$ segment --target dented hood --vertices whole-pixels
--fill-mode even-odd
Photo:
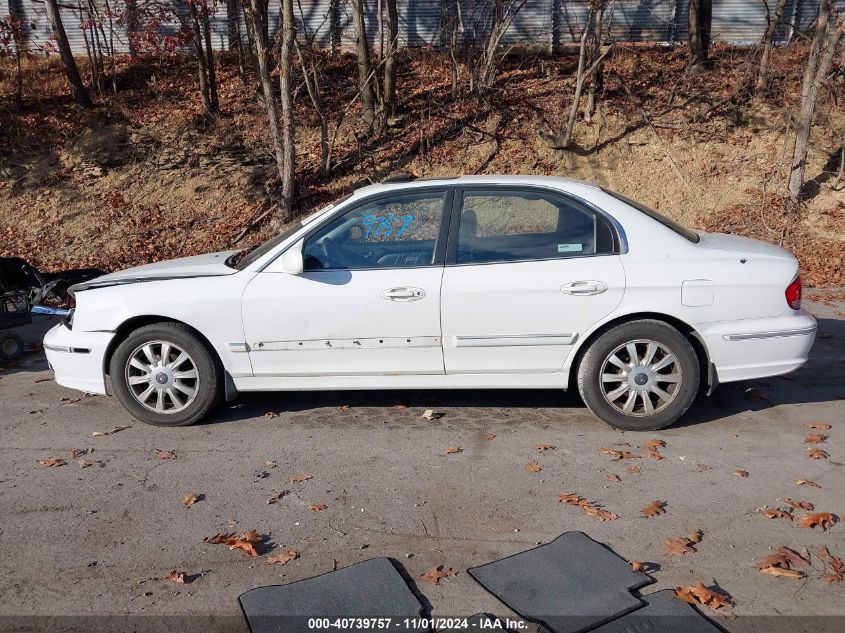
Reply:
[[[68,289],[72,297],[77,292],[90,289],[132,283],[174,279],[229,275],[239,271],[224,264],[226,260],[238,250],[220,252],[164,261],[131,268],[101,276],[86,282],[74,285]]]

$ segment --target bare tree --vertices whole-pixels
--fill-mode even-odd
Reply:
[[[295,188],[295,153],[292,64],[292,56],[295,44],[296,34],[294,21],[293,0],[281,0],[282,20],[282,35],[279,64],[280,86],[282,113],[282,150],[283,154],[282,177],[282,197],[281,204],[282,220],[288,220],[292,214]]]
[[[709,56],[710,36],[712,21],[712,0],[689,0],[688,9],[688,30],[689,46],[688,69],[702,69],[708,62]]]
[[[387,44],[384,56],[384,66],[382,100],[382,107],[384,111],[384,116],[388,118],[394,114],[396,102],[396,77],[398,42],[398,18],[396,0],[385,0],[387,19]]]
[[[766,12],[767,25],[761,41],[761,46],[762,50],[755,86],[755,92],[759,93],[765,89],[768,78],[768,68],[775,35],[778,27],[781,22],[787,0],[777,0],[773,16],[770,13],[768,0],[763,0],[765,6]]]
[[[265,22],[268,14],[267,8],[268,0],[243,0],[243,7],[248,29],[255,46],[256,59],[259,71],[259,78],[267,111],[268,125],[273,146],[275,160],[280,179],[284,183],[286,176],[286,160],[278,109],[275,98],[272,80],[270,74],[268,48],[267,26]]]
[[[318,61],[320,57],[315,45],[316,34],[325,23],[331,21],[331,6],[324,17],[323,23],[317,28],[313,34],[308,33],[301,1],[297,0],[303,33],[301,38],[295,38],[294,43],[302,71],[307,92],[311,100],[318,118],[321,138],[321,151],[320,174],[324,176],[328,174],[331,168],[331,144],[329,139],[328,122],[322,98],[321,81]]]
[[[358,75],[358,87],[361,103],[361,116],[370,129],[375,125],[375,93],[373,83],[374,75],[371,68],[369,43],[368,43],[364,10],[364,0],[351,0],[352,8],[352,18],[356,36],[356,51]]]
[[[845,17],[833,15],[831,0],[819,0],[819,12],[814,35],[803,75],[801,99],[799,113],[795,123],[795,141],[787,189],[790,199],[794,204],[799,202],[802,189],[809,146],[808,144],[820,88],[827,77],[836,53],[837,47],[845,32]]]
[[[208,0],[188,0],[188,7],[191,20],[190,28],[198,64],[198,75],[204,111],[207,118],[212,121],[216,120],[219,115],[219,106],[214,57],[211,40]]]
[[[57,0],[45,0],[46,12],[53,29],[63,66],[75,100],[84,107],[92,107],[90,97],[82,81],[63,25]]]
[[[493,0],[492,19],[479,62],[474,67],[474,74],[478,81],[473,81],[472,92],[485,91],[490,90],[494,85],[500,59],[499,48],[501,41],[514,19],[525,4],[527,0]]]
[[[595,5],[595,13],[593,29],[590,36],[589,57],[589,63],[594,66],[589,78],[589,83],[587,101],[585,108],[585,121],[590,122],[596,109],[596,97],[603,87],[603,66],[601,59],[603,36],[603,22],[605,11],[608,5],[608,0],[594,0],[591,4]]]

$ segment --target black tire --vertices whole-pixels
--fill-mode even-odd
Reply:
[[[6,362],[10,362],[19,358],[24,354],[25,346],[23,339],[19,335],[9,332],[0,334],[0,361]]]
[[[700,365],[695,351],[686,337],[669,324],[658,320],[644,319],[624,323],[614,327],[604,333],[589,346],[580,363],[577,378],[579,391],[588,408],[599,418],[615,428],[632,431],[652,431],[664,428],[676,422],[688,409],[696,397],[700,383]],[[631,356],[626,344],[635,343],[634,349],[640,362],[644,361],[649,349],[648,342],[657,343],[656,361],[617,370],[624,380],[603,380],[603,376],[616,375],[617,360],[629,365]],[[651,370],[670,355],[676,360],[665,369]],[[633,396],[634,407],[627,413],[622,410]],[[680,383],[670,383],[662,378],[677,380],[680,375]],[[663,399],[659,398],[652,388],[663,392]],[[646,407],[645,397],[649,399],[651,413]],[[614,400],[613,393],[619,393]]]
[[[177,323],[164,322],[144,326],[130,333],[116,348],[110,362],[110,375],[114,393],[125,409],[134,417],[150,425],[171,427],[186,426],[201,420],[219,404],[223,395],[223,371],[215,355],[187,326]],[[177,347],[186,352],[197,373],[193,399],[186,398],[187,403],[182,410],[160,413],[144,406],[130,385],[128,375],[131,370],[127,368],[133,355],[146,344],[158,345],[161,341]],[[170,399],[171,406],[176,409],[175,403]],[[185,396],[179,391],[178,396]]]

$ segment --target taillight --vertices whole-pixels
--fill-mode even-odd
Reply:
[[[785,296],[787,303],[791,309],[796,310],[801,309],[802,288],[800,275],[795,277],[795,278],[785,290]]]

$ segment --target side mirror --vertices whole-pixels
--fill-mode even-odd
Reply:
[[[303,252],[303,248],[304,244],[303,240],[299,240],[285,251],[279,259],[279,268],[285,273],[293,275],[298,275],[302,273],[304,269]]]

